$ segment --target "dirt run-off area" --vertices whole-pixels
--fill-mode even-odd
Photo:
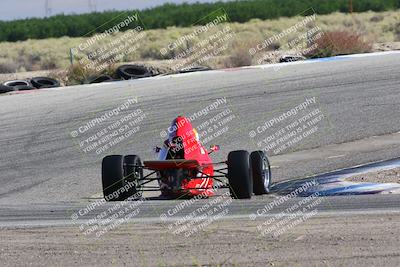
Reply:
[[[304,222],[289,229],[276,237],[270,234],[262,236],[257,226],[263,223],[262,219],[253,221],[247,220],[218,220],[189,238],[169,232],[163,223],[132,223],[123,225],[107,233],[99,238],[83,236],[78,226],[17,229],[0,229],[0,237],[2,241],[0,259],[3,266],[38,266],[188,266],[385,266],[400,266],[400,213],[395,213],[370,215],[317,215],[309,218]]]
[[[399,183],[400,185],[400,168],[395,168],[393,169],[376,171],[352,176],[345,179],[346,181],[359,182],[383,183]]]

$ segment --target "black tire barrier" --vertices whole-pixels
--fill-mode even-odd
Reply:
[[[54,79],[46,77],[35,77],[30,80],[32,84],[36,89],[49,88],[60,87],[60,82]]]
[[[0,85],[0,94],[2,93],[6,93],[11,92],[16,90],[12,87],[3,85]]]
[[[22,90],[29,90],[34,89],[34,88],[30,82],[31,81],[25,80],[10,80],[12,81],[7,81],[2,84],[7,87],[12,87],[13,89],[13,91]]]
[[[288,62],[292,62],[304,60],[307,59],[303,56],[297,55],[286,55],[282,56],[279,60],[280,63]]]
[[[179,73],[188,73],[192,72],[205,71],[211,70],[211,68],[204,66],[197,66],[199,67],[194,67],[186,69],[182,69],[177,72]]]
[[[88,83],[91,84],[101,83],[106,82],[108,82],[117,81],[110,76],[108,75],[99,75],[101,76],[93,77],[90,79],[89,79]]]
[[[137,65],[123,65],[117,68],[117,75],[121,78],[127,80],[132,79],[136,79],[154,76],[152,72],[146,67]]]

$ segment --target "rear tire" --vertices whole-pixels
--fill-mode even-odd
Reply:
[[[263,151],[253,151],[250,156],[250,160],[252,172],[253,182],[253,191],[255,195],[260,195],[265,194],[270,192],[271,178],[271,173],[270,164],[267,157]]]
[[[137,192],[136,184],[137,184],[133,182],[132,172],[130,169],[126,170],[128,168],[124,167],[124,162],[131,162],[132,158],[128,155],[126,158],[121,155],[110,155],[103,158],[102,165],[102,181],[104,198],[108,201],[121,201],[125,200]],[[129,181],[127,178],[127,172],[129,172]]]
[[[231,197],[237,199],[250,199],[253,191],[253,183],[251,175],[250,159],[248,151],[240,150],[238,151],[233,151],[228,154],[228,178]]]

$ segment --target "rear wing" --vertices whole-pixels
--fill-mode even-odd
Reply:
[[[179,159],[177,160],[166,160],[148,161],[144,161],[144,166],[149,169],[152,170],[157,170],[176,169],[195,169],[201,166],[197,160],[189,160]]]

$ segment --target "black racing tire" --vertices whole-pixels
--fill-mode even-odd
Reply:
[[[253,194],[258,195],[266,194],[270,192],[271,180],[271,170],[269,161],[267,155],[262,151],[255,151],[250,154],[250,162],[252,171],[253,183]]]
[[[143,66],[135,65],[123,65],[117,68],[117,75],[121,78],[126,80],[143,78],[153,76],[152,72],[147,68]]]
[[[107,82],[110,82],[115,81],[111,76],[107,75],[100,75],[96,77],[91,77],[93,78],[89,79],[89,82],[87,83],[91,84]]]
[[[6,93],[14,91],[16,91],[16,89],[12,87],[3,85],[0,85],[0,93]]]
[[[25,80],[10,80],[12,81],[7,81],[2,84],[5,86],[12,87],[14,91],[21,90],[29,90],[34,89],[34,88],[30,82],[31,81]]]
[[[103,158],[102,165],[102,182],[104,198],[108,201],[123,201],[131,196],[136,192],[136,188],[135,184],[128,181],[126,179],[124,163],[124,157],[121,155],[110,155]]]
[[[136,155],[128,155],[124,156],[124,168],[125,180],[131,182],[136,183],[134,184],[138,185],[139,180],[143,179],[143,172],[142,163],[140,157]],[[136,196],[136,198],[141,196],[141,192],[138,192],[139,189],[138,186],[134,186],[136,187],[131,187],[128,192],[129,196],[137,195]]]
[[[251,170],[249,152],[242,150],[237,151],[233,151],[228,154],[228,159],[227,163],[228,167],[228,178],[231,197],[235,199],[250,199],[253,191],[253,183],[251,175]]]
[[[33,86],[38,89],[60,87],[60,82],[54,79],[47,77],[35,77],[30,80]]]

